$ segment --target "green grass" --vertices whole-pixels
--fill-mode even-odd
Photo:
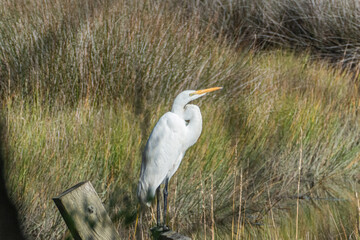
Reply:
[[[177,173],[170,181],[169,200],[169,225],[178,231],[196,238],[226,238],[294,239],[296,234],[296,220],[299,216],[299,239],[359,239],[359,212],[355,193],[359,191],[359,161],[360,151],[358,121],[359,98],[358,84],[353,71],[337,67],[321,59],[315,60],[311,48],[301,53],[286,48],[256,51],[235,47],[228,35],[217,34],[217,25],[186,9],[180,9],[175,13],[171,11],[171,2],[164,4],[154,1],[86,1],[16,2],[1,0],[0,5],[0,53],[1,101],[7,121],[8,158],[5,167],[9,192],[18,209],[25,233],[32,239],[59,239],[70,236],[51,198],[81,181],[90,180],[99,194],[122,238],[132,238],[134,232],[137,200],[135,195],[141,161],[141,153],[152,128],[161,115],[170,109],[175,95],[184,89],[223,86],[223,90],[196,101],[202,110],[204,124],[201,138],[187,153]],[[143,217],[142,231],[146,232],[155,222],[154,208],[150,208]],[[300,189],[299,213],[296,212],[297,203],[298,169],[300,158],[302,162]]]

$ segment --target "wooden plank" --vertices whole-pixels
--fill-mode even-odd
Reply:
[[[95,190],[89,181],[85,182],[82,182],[65,191],[58,196],[53,198],[53,200],[58,208],[74,239],[79,240],[111,240],[120,239],[120,238],[97,194]]]

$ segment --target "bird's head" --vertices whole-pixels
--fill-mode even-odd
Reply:
[[[177,95],[177,96],[174,101],[173,110],[174,108],[175,107],[179,107],[184,108],[184,106],[190,102],[207,94],[207,93],[222,89],[222,87],[215,87],[206,89],[198,90],[186,90]]]

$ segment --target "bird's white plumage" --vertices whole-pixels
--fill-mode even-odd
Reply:
[[[143,203],[149,205],[155,194],[155,192],[161,183],[171,178],[178,168],[187,149],[197,142],[202,130],[202,119],[200,109],[196,105],[188,104],[187,103],[204,95],[208,92],[222,88],[213,88],[213,90],[209,89],[196,91],[192,90],[188,90],[181,93],[176,97],[171,111],[164,114],[159,120],[155,126],[147,142],[142,158],[142,162],[140,176],[137,193],[139,200]]]
[[[144,179],[151,183],[157,187],[167,177],[171,177],[169,173],[174,167],[174,164],[181,154],[183,150],[182,143],[186,135],[186,127],[185,122],[180,119],[176,114],[169,112],[162,116],[154,128],[146,145],[144,153],[144,164],[143,165],[145,169],[142,169]]]

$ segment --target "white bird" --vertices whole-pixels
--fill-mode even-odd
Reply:
[[[160,188],[160,184],[166,184],[163,191],[164,197],[164,208],[163,219],[165,228],[167,201],[167,194],[168,182],[178,168],[187,149],[196,143],[202,131],[202,117],[199,107],[188,103],[191,101],[203,96],[207,93],[221,89],[221,87],[215,87],[196,91],[194,90],[188,90],[181,92],[175,99],[171,111],[164,114],[159,120],[155,126],[147,142],[142,158],[140,177],[137,190],[137,195],[141,203],[150,207],[151,201],[154,199],[156,191],[157,199],[157,226],[160,227],[160,210],[159,206]]]

